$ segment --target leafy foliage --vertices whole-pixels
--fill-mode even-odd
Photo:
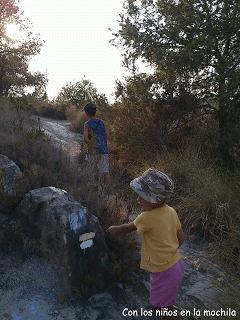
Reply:
[[[99,94],[94,86],[91,81],[84,78],[74,84],[70,83],[65,86],[61,89],[60,93],[57,99],[58,102],[68,102],[78,107],[82,106],[88,102],[91,101],[95,101],[99,106],[106,107],[108,102],[107,101],[106,96],[103,94]]]
[[[218,118],[219,128],[219,145],[222,156],[225,160],[230,160],[230,150],[232,146],[240,137],[238,108],[240,101],[239,97],[240,63],[240,5],[238,0],[182,0],[178,1],[172,0],[126,0],[124,12],[121,16],[119,24],[120,28],[115,34],[115,44],[123,47],[126,64],[135,71],[135,63],[140,59],[151,65],[154,69],[154,74],[161,89],[161,98],[171,99],[185,92],[200,98],[214,110]]]
[[[238,196],[239,186],[237,180],[239,176],[240,142],[239,64],[240,60],[239,36],[240,37],[239,1],[208,0],[125,0],[124,11],[120,16],[119,28],[114,35],[113,43],[123,48],[125,65],[133,72],[124,82],[117,82],[116,91],[116,101],[112,108],[111,119],[108,123],[111,129],[112,144],[111,148],[112,156],[117,156],[117,164],[131,177],[138,175],[151,166],[168,173],[176,183],[176,191],[170,203],[179,211],[183,225],[187,232],[197,235],[212,242],[216,256],[236,265],[239,263],[239,222],[238,214],[239,208]],[[148,74],[138,73],[139,60],[151,67]]]
[[[145,157],[149,159],[150,155],[154,160],[154,155],[157,150],[162,152],[166,149],[173,150],[183,149],[188,145],[193,143],[199,146],[203,150],[205,154],[212,153],[216,153],[217,122],[213,114],[209,113],[208,106],[203,105],[201,100],[198,99],[193,95],[186,92],[167,100],[162,98],[157,85],[155,76],[144,74],[138,74],[128,78],[125,83],[118,82],[116,90],[117,101],[111,109],[111,118],[108,125],[110,126],[112,140],[117,146],[117,153],[120,158],[122,157],[126,160],[134,159],[134,165],[136,165],[136,154],[140,155],[139,160],[142,161]],[[149,151],[147,154],[146,149]]]
[[[29,30],[29,24],[26,20],[24,21],[21,13],[19,13],[19,9],[15,1],[9,0],[0,0],[0,27],[1,25],[0,40],[0,95],[6,97],[10,95],[20,95],[24,94],[24,89],[27,87],[33,87],[37,90],[46,86],[47,78],[39,72],[32,73],[28,69],[29,60],[36,55],[40,53],[40,50],[43,43],[37,36],[32,34]],[[6,31],[6,25],[10,22],[18,26],[21,31],[22,39],[16,39],[14,40],[9,38]]]
[[[86,103],[90,101],[94,101],[97,104],[98,116],[102,117],[103,113],[107,114],[108,106],[109,108],[107,97],[103,94],[99,94],[97,90],[91,81],[84,78],[74,84],[70,83],[66,84],[61,90],[57,98],[56,99],[55,104],[62,107],[65,112],[66,116],[71,123],[72,130],[77,132],[82,132],[84,123],[86,121],[85,117],[85,113],[81,110]]]
[[[19,8],[16,4],[14,0],[1,0],[0,3],[0,35],[1,37],[4,33],[5,29],[5,24],[10,21],[14,19],[18,19],[19,15]]]

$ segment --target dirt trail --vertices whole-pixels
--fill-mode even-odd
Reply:
[[[85,301],[65,301],[57,271],[45,260],[35,257],[25,258],[12,255],[1,255],[0,260],[0,320],[83,320],[154,319],[153,317],[126,317],[121,314],[123,309],[137,310],[140,315],[140,310],[148,307],[148,275],[141,273],[132,275],[133,285],[119,283],[114,291],[100,293]],[[193,308],[200,310],[201,315],[195,319],[232,319],[230,308],[234,310],[240,309],[240,281],[238,276],[227,272],[206,258],[207,249],[187,241],[180,250],[185,260],[185,275],[182,287],[177,302],[178,306],[193,313]],[[60,144],[73,158],[77,157],[82,139],[82,135],[71,132],[69,122],[40,118],[40,125],[51,138],[53,143]],[[226,313],[224,317],[214,316],[203,316],[203,310],[221,310]],[[234,319],[240,319],[240,311]]]
[[[71,125],[69,121],[59,120],[55,120],[42,117],[34,117],[33,119],[39,123],[41,129],[43,129],[46,134],[50,137],[53,143],[58,145],[62,147],[72,158],[76,158],[80,152],[81,144],[83,141],[83,135],[79,133],[72,132],[71,129]]]

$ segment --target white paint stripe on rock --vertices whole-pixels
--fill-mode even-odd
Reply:
[[[93,240],[91,239],[86,241],[85,241],[80,244],[80,248],[83,250],[89,248],[93,246]]]
[[[82,208],[78,211],[80,212],[70,214],[69,218],[70,228],[73,232],[75,232],[81,228],[85,225],[86,225],[87,221],[86,214],[86,208]]]

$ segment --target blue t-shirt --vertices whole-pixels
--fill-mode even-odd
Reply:
[[[96,135],[96,152],[99,154],[108,154],[107,138],[105,128],[104,122],[102,120],[98,119],[90,119],[87,123],[89,127]]]

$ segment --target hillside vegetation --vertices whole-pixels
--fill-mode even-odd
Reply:
[[[128,186],[129,181],[148,167],[154,167],[167,173],[175,180],[176,190],[171,202],[178,210],[187,233],[210,242],[216,258],[237,266],[240,260],[240,202],[239,198],[240,186],[240,93],[239,89],[240,75],[240,14],[239,1],[186,0],[174,1],[145,1],[127,0],[120,18],[118,30],[113,31],[112,42],[123,51],[124,63],[130,74],[125,80],[116,82],[115,102],[110,105],[105,95],[99,93],[91,81],[84,78],[74,83],[67,83],[54,101],[49,101],[46,92],[47,77],[40,73],[31,73],[28,69],[29,60],[40,52],[42,41],[30,34],[18,43],[14,42],[7,36],[5,27],[11,20],[18,24],[24,23],[17,4],[15,0],[6,0],[0,3],[0,67],[2,71],[0,75],[0,152],[8,156],[18,164],[25,174],[24,189],[29,190],[36,187],[52,185],[64,188],[86,202],[99,216],[104,227],[126,221],[130,212],[136,210],[135,199]],[[82,111],[84,104],[91,100],[96,101],[98,108],[98,114],[106,123],[110,146],[113,181],[111,193],[103,188],[97,192],[91,189],[88,183],[88,173],[78,169],[85,165],[83,154],[80,158],[77,170],[63,151],[51,145],[48,138],[39,127],[33,126],[29,115],[34,114],[70,120],[73,130],[81,132],[85,120]],[[139,73],[138,68],[139,60],[152,68],[150,73]],[[27,30],[29,26],[25,23],[23,27]]]

